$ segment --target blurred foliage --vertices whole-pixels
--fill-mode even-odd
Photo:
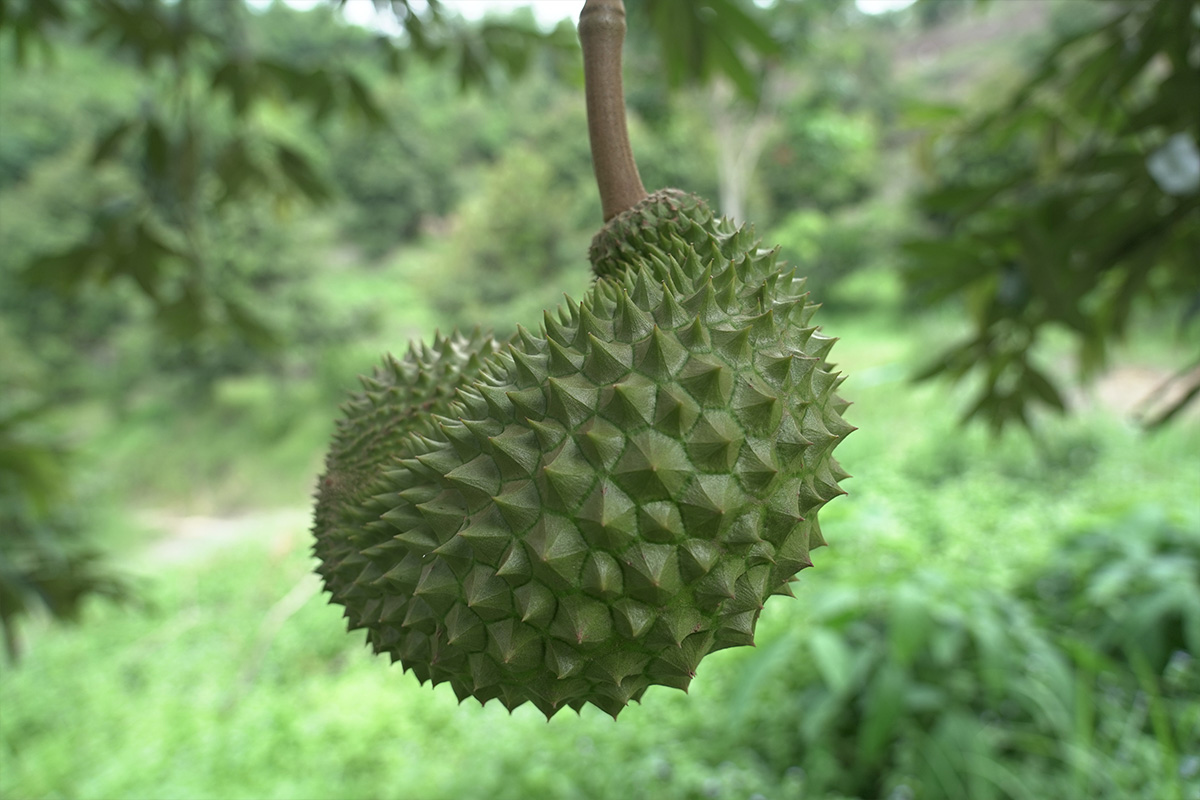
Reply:
[[[13,405],[12,395],[0,394],[0,494],[0,618],[7,658],[15,661],[19,652],[16,623],[19,618],[41,609],[62,620],[78,619],[85,599],[99,595],[121,600],[129,596],[126,584],[98,561],[95,550],[80,546],[79,535],[84,528],[83,509],[72,504],[68,451],[62,441],[44,429],[49,406],[32,404]]]
[[[1053,466],[1027,477],[1029,440],[1009,434],[1000,448],[980,430],[956,437],[952,425],[912,425],[943,410],[940,393],[902,391],[904,377],[878,378],[888,346],[919,346],[931,333],[929,319],[915,319],[904,330],[879,332],[866,319],[841,325],[846,365],[860,381],[854,409],[864,440],[846,442],[861,473],[849,503],[829,507],[831,542],[794,586],[796,597],[771,599],[758,626],[757,647],[725,650],[704,663],[687,695],[659,686],[615,721],[599,712],[545,720],[533,710],[458,704],[452,692],[422,686],[344,632],[339,609],[324,603],[308,557],[303,511],[233,520],[243,532],[219,549],[176,560],[140,550],[131,559],[152,581],[151,603],[131,611],[96,602],[78,629],[34,625],[25,667],[0,675],[0,794],[7,796],[388,797],[399,787],[420,798],[700,798],[812,800],[922,797],[1095,800],[1187,798],[1200,787],[1196,758],[1200,664],[1191,649],[1174,653],[1161,670],[1110,655],[1102,628],[1079,624],[1074,610],[1095,613],[1075,596],[1025,593],[1062,569],[1096,586],[1116,564],[1104,555],[1149,540],[1138,573],[1172,575],[1200,522],[1187,494],[1200,468],[1193,458],[1200,432],[1193,425],[1141,447],[1137,431],[1103,416],[1052,421],[1046,434],[1056,460],[1087,449],[1091,466],[1053,483]],[[1103,614],[1137,608],[1172,585],[1142,585],[1131,595],[1105,595]],[[1081,538],[1102,531],[1106,540],[1090,568],[1074,571],[1065,561]],[[957,527],[949,540],[929,520],[945,512]],[[943,458],[967,469],[935,469]],[[1144,481],[1113,481],[1132,472]]]
[[[0,41],[11,38],[14,61],[25,66],[31,45],[51,52],[55,36],[82,37],[108,46],[116,57],[134,63],[143,76],[145,89],[138,112],[121,114],[95,137],[92,161],[97,166],[127,154],[136,181],[128,190],[94,206],[87,237],[70,248],[42,255],[27,268],[37,279],[68,291],[90,281],[129,280],[153,302],[170,335],[187,339],[214,325],[227,327],[253,345],[271,344],[272,330],[225,283],[211,276],[207,223],[229,203],[262,195],[277,202],[298,196],[319,204],[329,200],[333,189],[305,144],[287,130],[296,124],[272,124],[265,108],[274,104],[306,112],[314,122],[356,117],[375,129],[393,127],[358,68],[340,64],[326,41],[317,61],[312,46],[288,50],[254,47],[246,8],[240,3],[197,3],[190,0],[100,0],[93,2],[4,0],[0,8]],[[572,51],[578,46],[570,23],[545,34],[528,18],[490,18],[470,26],[435,2],[415,4],[407,0],[372,0],[379,12],[389,11],[403,33],[401,39],[361,32],[362,44],[375,40],[387,68],[397,73],[412,59],[451,64],[462,88],[490,84],[500,72],[516,76],[525,72],[543,46]],[[695,4],[663,0],[647,7],[673,84],[727,73],[747,95],[757,91],[758,83],[743,63],[742,43],[766,54],[778,45],[735,0]],[[363,173],[347,182],[359,201],[377,200],[379,191]],[[405,160],[412,163],[418,130],[408,132]],[[398,221],[402,229],[414,230],[414,206]],[[401,179],[390,191],[404,191],[406,182],[393,168],[381,175]],[[432,212],[445,205],[445,195],[412,200],[433,200]],[[398,210],[383,197],[382,213]]]
[[[85,282],[75,282],[60,274],[23,272],[21,264],[40,259],[35,253],[85,235],[92,213],[113,187],[128,187],[133,179],[121,165],[92,169],[85,152],[72,148],[40,162],[20,185],[0,191],[0,231],[10,249],[0,261],[0,311],[17,342],[11,351],[39,364],[39,373],[18,381],[28,390],[36,389],[60,404],[103,397],[113,408],[124,408],[140,390],[176,376],[192,384],[185,396],[201,403],[209,386],[220,374],[280,369],[289,353],[275,344],[284,332],[291,347],[304,348],[321,339],[335,336],[337,330],[304,282],[311,267],[310,242],[320,238],[310,218],[280,219],[268,206],[242,202],[206,220],[208,279],[226,287],[223,291],[231,306],[221,309],[199,297],[188,307],[189,318],[200,317],[197,329],[181,329],[181,321],[166,314],[134,286],[98,275]],[[240,329],[221,323],[221,316],[252,306],[254,317]],[[269,294],[276,299],[269,307],[257,298]],[[99,369],[79,369],[81,358]]]
[[[808,610],[809,626],[788,633],[766,646],[730,707],[740,738],[774,765],[801,764],[811,791],[857,797],[885,797],[897,792],[930,799],[1071,796],[1070,792],[1050,792],[1077,736],[1071,702],[1076,692],[1069,662],[1040,628],[1031,612],[1000,593],[965,588],[937,574],[919,573],[894,586],[829,588]]]
[[[828,213],[809,208],[795,211],[771,228],[767,240],[780,247],[782,256],[789,264],[795,264],[807,280],[806,287],[813,297],[823,303],[836,302],[841,310],[852,309],[862,299],[842,289],[843,283],[863,268],[887,266],[904,230],[905,218],[895,207],[879,203],[864,203]]]
[[[1020,592],[1037,603],[1053,626],[1091,642],[1102,655],[1145,667],[1160,675],[1180,653],[1200,654],[1200,526],[1200,519],[1177,521],[1166,518],[1160,509],[1149,507],[1098,530],[1084,532],[1065,541],[1040,573],[1030,577]],[[1200,696],[1200,683],[1190,688]]]
[[[989,1],[987,0],[917,0],[913,9],[919,22],[923,27],[932,28],[945,24],[956,17],[960,17],[974,6]]]
[[[630,4],[630,31],[627,46],[626,102],[652,135],[642,142],[635,129],[632,143],[647,187],[682,186],[712,199],[719,212],[736,214],[739,205],[727,209],[724,193],[730,182],[744,184],[746,191],[744,217],[762,225],[774,224],[791,211],[812,206],[828,211],[862,201],[882,183],[878,159],[882,145],[879,134],[898,105],[897,85],[888,68],[888,22],[862,15],[851,0],[819,0],[812,2],[778,2],[752,11],[779,46],[777,51],[761,53],[752,64],[762,86],[749,95],[727,76],[721,76],[710,86],[670,93],[659,77],[667,68],[651,42],[642,4]]]
[[[812,107],[791,107],[767,151],[764,178],[774,208],[812,207],[828,210],[862,201],[875,189],[879,181],[881,149],[878,142],[877,123],[867,114],[853,114],[831,109],[814,112]]]
[[[960,113],[950,108],[923,109],[939,126],[927,144],[934,185],[919,201],[931,227],[931,236],[908,243],[911,284],[920,303],[933,304],[952,298],[963,300],[973,323],[970,335],[940,352],[917,377],[977,378],[982,386],[966,417],[983,419],[997,429],[1014,422],[1029,425],[1032,407],[1066,410],[1062,379],[1036,361],[1050,331],[1064,331],[1076,341],[1080,377],[1091,378],[1108,362],[1110,347],[1128,334],[1140,301],[1148,298],[1174,306],[1179,334],[1195,334],[1200,320],[1200,148],[1200,1],[1157,0],[1097,6],[1081,18],[1086,25],[1061,37],[1012,96],[983,115],[971,114],[962,126],[945,125]],[[1146,421],[1151,427],[1167,422],[1200,393],[1200,358],[1179,371],[1177,397],[1165,399]]]
[[[273,332],[224,277],[212,254],[212,228],[224,214],[244,212],[246,202],[284,202],[297,195],[317,203],[329,199],[331,190],[296,137],[271,118],[266,107],[278,98],[320,120],[333,113],[356,114],[371,124],[384,124],[384,117],[359,74],[335,65],[310,66],[253,53],[247,42],[247,12],[240,3],[165,3],[148,0],[106,0],[84,3],[17,4],[9,0],[0,24],[0,35],[12,33],[17,64],[25,63],[24,41],[34,37],[46,48],[84,38],[108,48],[114,58],[137,69],[136,108],[128,101],[94,132],[90,166],[120,165],[128,179],[120,185],[104,187],[86,206],[85,233],[68,247],[41,253],[23,268],[26,278],[68,296],[90,285],[128,282],[151,302],[165,334],[187,340],[219,326],[256,347],[275,344]]]
[[[461,122],[457,119],[433,120],[430,113],[420,113],[416,105],[428,102],[431,93],[419,98],[411,90],[403,93],[392,91],[384,100],[391,112],[406,120],[406,124],[389,129],[334,137],[329,155],[330,167],[349,202],[345,206],[344,235],[369,258],[379,258],[401,242],[413,240],[420,232],[423,220],[446,215],[451,210],[457,195],[453,167],[462,155],[459,148],[466,144],[437,135],[439,131]],[[405,89],[417,82],[409,80]]]
[[[222,408],[230,387],[249,374],[297,385],[315,375],[345,385],[338,348],[381,327],[378,318],[340,305],[317,278],[316,257],[342,240],[357,255],[378,259],[434,229],[449,230],[447,281],[430,287],[429,299],[444,313],[492,319],[527,288],[552,289],[566,263],[578,262],[587,241],[577,232],[591,207],[576,176],[589,176],[585,126],[578,115],[568,120],[578,134],[567,138],[544,111],[546,99],[562,107],[563,81],[578,78],[577,40],[571,23],[543,31],[529,13],[468,22],[435,1],[375,0],[376,11],[394,22],[392,35],[343,24],[336,0],[302,14],[278,2],[258,11],[238,2],[187,0],[0,0],[0,62],[21,78],[0,85],[0,229],[6,245],[0,260],[0,333],[11,346],[0,370],[5,385],[49,408],[100,400],[120,419],[165,405],[177,413]],[[748,95],[758,90],[743,45],[769,54],[777,47],[752,15],[733,0],[707,5],[665,0],[655,6],[651,28],[676,84],[730,73]],[[48,555],[61,542],[86,536],[87,519],[66,523],[71,503],[59,496],[63,515],[30,516],[27,483],[6,481],[2,501],[27,533],[35,523],[44,548],[25,534],[5,540],[23,578],[55,572],[82,594],[102,588],[80,564]],[[511,149],[518,112],[502,114],[461,89],[505,90],[535,74],[541,88],[527,94],[520,135],[556,143],[535,158]],[[274,441],[295,404],[288,400],[261,433]],[[33,606],[6,593],[5,624]],[[8,435],[23,440],[32,418],[18,413]],[[503,267],[517,279],[510,283],[477,279]],[[69,613],[73,602],[44,602],[53,613]],[[681,23],[692,32],[685,43],[673,36]],[[487,201],[511,215],[505,220],[488,212]],[[292,388],[290,397],[314,397],[313,391]]]
[[[466,199],[445,239],[446,249],[443,262],[436,267],[438,279],[431,301],[450,323],[466,329],[474,320],[495,328],[512,326],[521,316],[515,313],[514,302],[525,308],[530,293],[544,299],[546,287],[552,291],[551,300],[559,299],[565,273],[583,273],[584,253],[587,242],[577,235],[578,227],[562,211],[569,208],[574,200],[570,188],[581,189],[557,181],[551,163],[533,150],[511,148],[479,177],[476,186]],[[492,275],[500,265],[506,265],[506,281],[495,280]],[[534,325],[539,321],[526,317],[525,322]]]
[[[211,252],[213,219],[240,201],[288,202],[297,197],[322,205],[335,191],[311,154],[314,143],[295,133],[303,128],[299,113],[319,124],[333,118],[362,121],[371,129],[391,126],[358,66],[345,66],[335,56],[351,42],[379,45],[387,68],[399,71],[411,57],[434,61],[453,58],[463,87],[487,82],[498,69],[517,75],[528,67],[532,50],[541,44],[573,48],[573,36],[567,26],[547,35],[532,25],[490,20],[475,29],[448,15],[437,2],[415,6],[404,0],[376,3],[391,10],[405,32],[406,44],[362,31],[355,37],[340,35],[293,49],[271,47],[279,33],[267,37],[267,46],[253,46],[250,13],[241,3],[163,2],[159,0],[103,0],[88,2],[6,0],[0,12],[0,41],[10,34],[15,62],[24,66],[31,41],[50,51],[56,40],[97,42],[107,47],[116,59],[133,63],[141,76],[141,95],[137,111],[128,109],[96,134],[92,148],[93,166],[124,160],[134,180],[125,190],[92,204],[87,236],[67,249],[43,254],[26,268],[33,279],[69,293],[90,282],[129,281],[152,301],[168,335],[187,340],[213,327],[223,327],[253,346],[271,346],[277,338],[255,308],[237,296],[244,288],[216,273]],[[269,31],[272,19],[254,26]],[[270,16],[287,18],[276,9]]]
[[[1129,631],[1129,655],[1145,667],[1138,671],[1105,660],[1103,640],[1076,626],[1065,639],[1043,621],[1039,608],[1006,593],[967,586],[927,570],[886,586],[831,586],[807,608],[808,626],[790,630],[763,647],[728,703],[731,744],[750,748],[778,769],[800,764],[813,796],[957,798],[1088,797],[1153,799],[1174,796],[1184,786],[1176,778],[1181,753],[1190,752],[1199,718],[1190,700],[1200,686],[1200,667],[1187,650],[1174,651],[1171,662],[1151,665],[1136,633]],[[1156,746],[1140,749],[1125,765],[1100,764],[1101,754],[1129,747],[1129,727],[1138,707]],[[1178,553],[1168,550],[1146,565],[1168,571]],[[1150,702],[1155,720],[1146,720],[1145,703]]]
[[[647,185],[676,185],[717,197],[715,113],[764,124],[766,146],[747,178],[749,218],[807,278],[854,386],[853,495],[828,521],[833,547],[796,586],[799,600],[767,604],[755,648],[726,651],[706,664],[688,697],[663,689],[615,724],[603,715],[554,719],[454,704],[453,695],[420,687],[362,650],[311,584],[302,512],[283,524],[252,516],[227,557],[171,561],[139,539],[132,509],[221,514],[297,503],[311,486],[336,402],[380,350],[455,324],[538,322],[537,311],[587,284],[585,247],[598,222],[571,29],[537,30],[530,15],[467,24],[438,3],[377,2],[400,32],[392,38],[339,22],[334,0],[303,13],[279,3],[262,10],[196,0],[0,0],[0,615],[10,651],[24,644],[26,668],[0,674],[0,796],[388,797],[398,785],[420,798],[813,797],[1186,798],[1200,790],[1197,548],[1195,426],[1178,416],[1172,437],[1144,438],[1102,413],[1045,423],[1034,440],[954,428],[948,410],[964,397],[903,386],[906,365],[963,330],[953,308],[933,309],[936,298],[964,298],[976,321],[989,319],[1003,280],[978,266],[1004,257],[1024,279],[1023,325],[1042,319],[1041,282],[1093,274],[1081,313],[1100,314],[1137,268],[1147,274],[1129,286],[1126,331],[1149,333],[1148,361],[1178,356],[1158,328],[1140,332],[1133,320],[1184,309],[1188,285],[1179,269],[1195,216],[1170,216],[1195,196],[1168,194],[1190,161],[1177,133],[1195,130],[1177,54],[1154,41],[1181,42],[1195,27],[1164,34],[1166,3],[1099,4],[1073,16],[1078,39],[1045,58],[1047,70],[1004,110],[979,118],[927,104],[926,119],[965,127],[929,141],[926,166],[949,194],[925,197],[932,252],[916,303],[898,293],[891,249],[908,225],[899,118],[908,90],[888,56],[896,36],[970,22],[974,2],[924,0],[900,15],[861,16],[849,0],[772,3],[631,2],[626,76],[634,147]],[[1115,238],[1154,231],[1153,220],[1173,220],[1155,259],[1088,274]],[[1040,208],[1070,258],[1032,260],[1015,224]],[[110,564],[147,573],[150,604],[124,610],[87,600],[128,595]],[[1106,60],[1118,31],[1142,72],[1122,90]],[[1040,365],[1062,361],[1062,338],[1047,337],[1025,356]],[[142,8],[172,36],[129,27]],[[715,109],[713,85],[726,82],[740,98]],[[1127,21],[1088,36],[1093,12]],[[47,626],[45,614],[87,619],[78,629]],[[1107,117],[1079,95],[1094,80]]]
[[[762,85],[760,66],[746,58],[751,53],[759,60],[779,55],[781,44],[765,26],[755,5],[737,0],[647,0],[629,5],[629,27],[634,30],[644,27],[654,33],[669,88],[678,88],[687,82],[704,83],[719,75],[731,82],[743,97],[753,100],[758,98]]]

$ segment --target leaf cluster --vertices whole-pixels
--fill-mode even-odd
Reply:
[[[35,85],[61,64],[95,61],[104,75],[119,73],[120,91],[105,86],[103,100],[65,116],[34,97],[25,98],[20,135],[3,138],[8,218],[3,225],[15,245],[0,265],[0,305],[24,366],[16,379],[61,403],[77,400],[82,392],[109,393],[116,409],[127,410],[148,373],[162,386],[182,382],[179,403],[201,404],[211,397],[217,377],[251,370],[314,369],[312,351],[339,337],[353,309],[334,309],[295,289],[304,276],[296,252],[306,241],[287,220],[297,210],[328,209],[345,193],[361,203],[357,223],[368,256],[418,234],[424,214],[447,215],[458,196],[462,153],[454,153],[442,128],[488,128],[437,108],[446,86],[412,93],[397,110],[379,87],[427,83],[431,69],[446,71],[463,90],[525,75],[544,56],[574,61],[578,44],[571,24],[541,31],[531,16],[493,17],[470,24],[436,1],[374,0],[377,11],[396,22],[387,34],[337,25],[334,14],[346,0],[331,0],[310,12],[318,22],[279,4],[257,12],[241,2],[179,0],[0,0],[0,59]],[[29,482],[5,484],[0,503],[15,510],[5,527],[31,532],[8,540],[25,588],[7,592],[6,621],[33,609],[29,596],[51,597],[31,575],[59,576],[63,592],[105,591],[86,561],[66,560],[64,547],[92,521],[72,516],[70,497],[54,494],[48,511],[29,512]],[[563,234],[553,223],[503,251],[503,257],[534,251],[539,277],[559,267]],[[506,206],[515,216],[498,221],[497,243],[518,231],[529,207]],[[6,430],[11,441],[25,441],[37,427],[30,417],[17,415]],[[476,240],[464,261],[491,269],[488,242]],[[694,47],[729,34],[707,16]],[[703,58],[679,74],[709,75]],[[727,1],[716,11],[741,19],[746,14]],[[0,365],[0,378],[14,378],[15,360]],[[80,93],[65,79],[63,90],[77,107]],[[40,451],[24,448],[19,457],[33,465]],[[71,469],[64,460],[58,480],[66,486]],[[53,608],[70,609],[75,601],[46,601]],[[556,176],[547,172],[538,186],[550,187]]]
[[[15,627],[19,618],[41,610],[60,620],[77,620],[85,598],[104,595],[117,600],[128,598],[128,585],[101,562],[98,552],[78,546],[79,522],[73,518],[79,511],[71,507],[69,453],[62,441],[45,430],[44,419],[51,409],[47,404],[0,405],[0,550],[0,623],[9,660],[17,658],[18,648]]]
[[[758,98],[762,89],[761,60],[778,57],[782,45],[772,35],[751,6],[734,0],[699,0],[695,2],[678,2],[674,0],[647,0],[643,3],[631,4],[631,27],[645,25],[656,39],[669,86],[677,88],[688,83],[706,83],[718,75],[728,79],[743,97],[753,100]]]
[[[1195,653],[1200,645],[1200,586],[1196,577],[1197,535],[1144,510],[1110,528],[1084,532],[1066,541],[1013,593],[977,588],[934,572],[922,572],[893,584],[830,587],[811,603],[807,621],[768,643],[739,677],[740,687],[727,701],[733,722],[730,745],[750,746],[772,765],[802,765],[809,790],[858,797],[894,796],[899,792],[928,798],[1111,797],[1167,797],[1188,785],[1179,763],[1200,720],[1191,701],[1200,685]],[[1094,760],[1119,749],[1146,766],[1115,769]],[[1132,735],[1146,729],[1157,751],[1132,754]],[[1163,776],[1155,785],[1141,785],[1141,768]]]
[[[97,168],[116,163],[126,166],[134,179],[94,205],[84,239],[59,250],[43,253],[24,267],[29,281],[69,296],[93,284],[129,283],[151,302],[166,334],[182,339],[195,338],[215,325],[226,326],[257,347],[275,343],[272,333],[253,309],[237,299],[237,288],[218,285],[206,234],[216,218],[238,204],[265,197],[281,201],[296,195],[318,203],[329,200],[331,190],[297,142],[266,125],[259,107],[280,102],[306,111],[318,120],[334,112],[359,115],[370,124],[383,124],[384,117],[361,78],[349,69],[331,65],[312,68],[251,51],[246,43],[245,10],[238,4],[163,3],[152,0],[103,0],[85,5],[49,0],[38,16],[5,16],[0,35],[35,37],[47,48],[69,36],[107,46],[114,56],[136,66],[143,76],[142,101],[97,132],[91,147],[91,164]]]
[[[1200,653],[1200,535],[1152,508],[1144,508],[1108,527],[1081,533],[1066,542],[1048,568],[1027,580],[1018,592],[1044,609],[1048,620],[1058,631],[1070,631],[1093,644],[1101,656],[1141,665],[1159,675],[1170,666],[1177,653]]]
[[[920,302],[964,301],[972,320],[970,334],[940,351],[917,377],[977,378],[982,387],[965,417],[985,420],[996,430],[1013,422],[1028,425],[1034,407],[1066,410],[1061,369],[1038,366],[1036,353],[1051,331],[1065,332],[1076,344],[1079,376],[1086,380],[1108,364],[1111,347],[1138,323],[1137,311],[1147,303],[1159,303],[1176,313],[1180,331],[1195,325],[1200,304],[1200,270],[1195,269],[1200,242],[1200,66],[1194,55],[1200,45],[1200,2],[1155,0],[1104,7],[1098,20],[1060,37],[1031,74],[1001,106],[928,143],[934,186],[920,197],[919,206],[929,222],[930,234],[907,244],[909,283]],[[1184,389],[1146,422],[1153,426],[1168,421],[1200,392],[1200,376],[1189,365],[1180,372]]]

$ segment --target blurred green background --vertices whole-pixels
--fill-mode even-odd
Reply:
[[[587,142],[573,1],[513,12],[502,4],[351,0],[299,3],[196,0],[0,0],[0,623],[0,796],[7,798],[1058,798],[1200,799],[1200,454],[1200,208],[1200,3],[924,0],[884,13],[864,0],[630,0],[625,78],[634,151],[647,187],[678,186],[706,195],[723,213],[749,222],[809,279],[859,429],[839,450],[851,493],[823,512],[829,548],[761,618],[756,645],[706,658],[688,695],[657,686],[616,722],[593,708],[546,722],[535,709],[461,704],[372,656],[322,593],[309,550],[309,496],[341,401],[384,352],[453,328],[489,327],[506,336],[589,283],[586,247],[601,220]]]

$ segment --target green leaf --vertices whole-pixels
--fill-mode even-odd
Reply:
[[[752,73],[731,42],[720,39],[714,39],[710,46],[709,57],[717,68],[727,76],[743,97],[757,100],[761,82],[760,78]]]
[[[244,59],[231,57],[223,62],[214,70],[210,79],[210,87],[216,90],[224,90],[229,94],[235,114],[242,117],[247,113],[259,94],[257,82],[252,79],[253,65]]]
[[[251,155],[246,141],[240,137],[234,137],[227,142],[218,154],[214,170],[222,189],[217,201],[219,205],[223,205],[244,195],[249,189],[265,187],[268,183],[266,176]]]
[[[113,158],[117,153],[128,136],[139,124],[138,120],[125,119],[120,121],[98,137],[94,146],[91,161],[92,165],[98,165]]]
[[[285,178],[308,199],[317,203],[322,203],[330,199],[331,193],[329,186],[316,173],[307,157],[299,151],[288,145],[277,140],[271,143],[275,148],[277,163]]]
[[[841,694],[849,689],[852,659],[852,654],[843,639],[834,632],[827,629],[816,629],[812,633],[808,643],[816,665],[824,683],[836,694]]]
[[[187,281],[177,297],[160,303],[157,308],[156,320],[170,336],[183,341],[194,339],[209,326],[208,299],[201,287],[193,281]]]
[[[1083,379],[1105,366],[1108,344],[1121,338],[1141,301],[1180,281],[1194,287],[1196,241],[1193,234],[1200,197],[1167,198],[1152,179],[1146,165],[1147,150],[1175,131],[1195,132],[1196,115],[1180,111],[1200,107],[1200,84],[1188,59],[1194,44],[1193,3],[1152,0],[1123,6],[1058,41],[1010,99],[978,117],[965,129],[942,139],[931,173],[948,172],[949,176],[921,197],[921,210],[950,237],[907,246],[906,279],[921,302],[965,299],[974,321],[979,368],[961,369],[963,352],[949,351],[924,372],[958,378],[979,373],[984,381],[965,418],[986,420],[997,430],[1013,422],[1027,424],[1030,406],[1066,407],[1060,387],[1042,372],[1014,370],[1008,338],[1018,334],[1020,348],[1028,350],[1041,342],[1040,331],[1058,324],[1077,340]],[[1154,63],[1171,64],[1169,69],[1149,70]]]
[[[915,382],[921,382],[932,378],[944,372],[955,378],[960,378],[970,370],[978,365],[978,352],[980,348],[980,339],[974,338],[951,346],[943,350],[940,354],[920,368],[913,375],[911,380]]]
[[[777,55],[781,50],[780,44],[741,4],[728,0],[645,0],[644,4],[630,5],[629,12],[635,15],[630,25],[647,25],[656,36],[669,85],[677,86],[686,83],[707,83],[714,75],[722,74],[730,80],[742,96],[753,101],[758,99],[761,83],[745,57],[751,53],[763,59]]]
[[[167,135],[158,119],[151,118],[146,121],[144,131],[144,162],[148,168],[151,178],[157,181],[164,181],[168,179],[170,167],[170,160],[169,156],[170,148]]]
[[[386,115],[379,106],[372,92],[356,75],[348,71],[342,76],[354,107],[363,118],[373,127],[386,128],[389,123]]]
[[[723,31],[735,34],[737,38],[761,54],[771,56],[778,55],[781,51],[781,44],[769,33],[770,32],[747,12],[746,7],[732,0],[709,0],[708,4],[715,13],[714,24]]]
[[[226,295],[221,295],[220,300],[226,317],[238,335],[252,346],[261,350],[269,350],[277,348],[282,345],[282,340],[276,332],[245,304]]]
[[[888,662],[882,665],[867,688],[862,698],[863,718],[858,734],[857,744],[859,765],[877,768],[889,743],[899,737],[900,724],[904,718],[904,694],[909,677],[900,665]]]
[[[97,262],[101,260],[102,253],[93,242],[87,242],[63,251],[39,256],[33,259],[22,272],[22,278],[31,285],[48,287],[69,294],[79,290],[84,282],[95,275]]]
[[[973,184],[951,184],[928,191],[922,194],[919,199],[921,205],[927,212],[953,212],[957,215],[968,216],[985,207],[1001,194],[1032,178],[1034,174],[1032,168],[1015,172],[991,183]]]
[[[51,410],[52,405],[48,402],[9,409],[0,408],[0,478],[5,478],[4,485],[15,490],[18,497],[23,497],[39,518],[45,516],[66,497],[69,452],[62,444],[49,437],[38,425],[38,420]]]
[[[909,99],[901,103],[901,114],[906,126],[917,127],[926,125],[937,126],[947,126],[962,119],[964,112],[960,106],[951,104]]]
[[[892,662],[902,667],[911,664],[916,656],[928,648],[928,639],[933,630],[934,624],[925,600],[918,596],[912,587],[902,586],[897,588],[888,612],[888,639],[890,658]]]
[[[1026,364],[1022,379],[1024,384],[1036,397],[1049,406],[1061,412],[1066,412],[1065,402],[1057,389],[1044,374],[1029,364]]]

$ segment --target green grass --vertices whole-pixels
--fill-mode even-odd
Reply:
[[[1168,679],[1109,660],[1079,660],[1042,618],[1044,609],[1013,592],[1052,561],[1061,544],[1079,532],[1128,524],[1130,538],[1144,533],[1133,513],[1146,508],[1185,531],[1200,530],[1200,427],[1186,419],[1164,435],[1148,436],[1105,412],[1041,421],[1035,438],[1013,433],[997,438],[955,425],[963,397],[936,386],[912,387],[905,378],[922,342],[953,323],[932,319],[904,325],[881,318],[825,321],[840,341],[833,353],[850,376],[843,393],[856,402],[847,417],[860,428],[839,450],[851,493],[821,514],[830,543],[796,585],[798,599],[773,598],[760,620],[758,647],[723,651],[704,660],[689,695],[656,686],[616,721],[593,709],[545,721],[535,709],[458,704],[447,686],[431,689],[366,651],[360,634],[348,635],[311,574],[301,481],[317,469],[331,411],[314,400],[271,437],[255,386],[231,390],[224,406],[240,408],[219,433],[212,420],[176,421],[169,435],[143,419],[115,458],[125,466],[143,458],[146,480],[193,466],[195,506],[249,505],[255,494],[298,511],[245,526],[232,545],[166,560],[140,537],[112,537],[127,549],[115,559],[136,574],[144,602],[127,608],[94,602],[79,626],[26,625],[26,657],[0,674],[0,798],[87,798],[834,798],[861,778],[857,796],[1099,797],[1192,798],[1200,785],[1186,770],[1200,754],[1200,716]],[[860,739],[865,728],[878,732],[880,746]],[[975,644],[1000,642],[986,659]],[[247,439],[266,443],[247,452],[238,448]]]
[[[619,724],[597,711],[547,722],[532,708],[521,708],[511,717],[500,706],[457,705],[451,692],[429,690],[364,651],[360,637],[345,635],[338,611],[322,602],[298,533],[285,554],[253,540],[206,564],[155,575],[148,608],[140,612],[96,607],[84,627],[34,630],[32,652],[19,670],[6,669],[3,684],[3,754],[0,783],[5,797],[422,797],[426,798],[568,796],[576,783],[590,796],[613,796],[630,788],[632,779],[676,758],[689,770],[687,741],[675,741],[678,720],[691,715],[682,697],[663,689],[634,711],[642,720]],[[295,614],[273,626],[275,604],[288,597],[309,598]],[[736,780],[713,764],[688,781]],[[627,765],[631,775],[606,775],[595,763],[610,759]],[[751,787],[766,787],[764,776],[751,774]],[[627,739],[631,725],[643,731],[635,743]],[[532,759],[526,747],[544,756]]]

